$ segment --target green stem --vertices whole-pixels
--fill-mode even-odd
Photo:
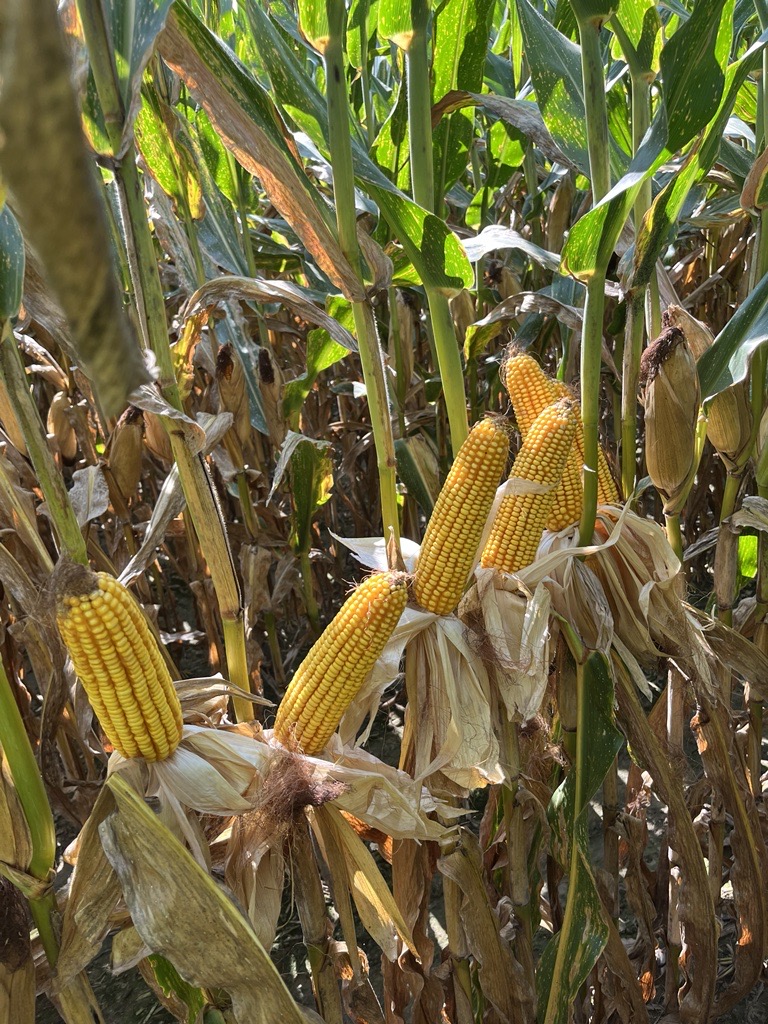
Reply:
[[[583,326],[581,352],[581,407],[584,430],[584,486],[583,509],[580,527],[580,545],[592,544],[597,507],[597,479],[599,401],[604,301],[605,272],[597,269],[587,285],[583,317]]]
[[[412,20],[412,36],[406,53],[407,75],[409,140],[411,171],[411,188],[415,202],[433,213],[435,201],[431,114],[431,95],[427,33],[429,17],[429,0],[412,0],[411,6]]]
[[[408,90],[409,136],[412,193],[415,201],[430,212],[434,211],[435,203],[431,113],[431,97],[428,43],[429,3],[425,0],[413,0],[411,7],[413,32],[406,54]],[[435,288],[425,285],[425,290],[430,312],[431,324],[451,434],[451,445],[454,456],[467,435],[468,430],[463,367],[447,297]]]
[[[683,553],[683,542],[679,514],[665,516],[666,526],[667,538],[677,557],[682,561]]]
[[[608,127],[604,72],[600,47],[602,20],[593,21],[590,17],[579,20],[579,31],[581,47],[581,60],[591,181],[594,205],[610,190],[610,139]]]
[[[44,496],[60,549],[71,559],[87,566],[88,562],[85,542],[68,496],[65,484],[46,441],[46,431],[30,391],[23,363],[11,329],[9,321],[3,321],[0,342],[0,373],[2,374],[26,443],[28,453]]]
[[[586,761],[590,734],[585,696],[584,663],[578,662],[576,669],[577,710],[576,755],[572,770],[574,774],[573,819],[570,838],[570,852],[569,879],[573,887],[578,871],[579,845],[577,837],[578,822],[584,803],[587,764]],[[577,911],[575,893],[570,890],[567,901],[561,929],[562,934],[567,934],[572,926],[571,922]],[[553,979],[568,973],[565,958],[567,954],[567,943],[559,942],[557,950],[556,959],[552,974]],[[552,1024],[559,1019],[562,1008],[552,1002],[546,1008],[543,1024]]]
[[[16,790],[29,828],[33,855],[27,868],[29,874],[43,881],[47,881],[55,863],[56,843],[54,824],[42,779],[17,705],[3,664],[0,661],[0,744],[8,761]]]
[[[303,593],[306,611],[316,637],[321,633],[319,608],[314,593],[313,579],[309,554],[307,551],[302,551],[299,556]]]
[[[357,234],[349,107],[346,86],[343,46],[345,17],[345,0],[327,0],[329,34],[323,54],[326,71],[327,105],[329,124],[329,140],[339,241],[344,254],[362,285],[363,277]],[[397,542],[400,536],[396,485],[394,444],[383,358],[373,315],[366,300],[353,301],[352,307],[376,451],[385,538],[392,532]]]

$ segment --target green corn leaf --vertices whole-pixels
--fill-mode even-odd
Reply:
[[[395,446],[398,478],[403,482],[408,492],[416,501],[427,518],[431,515],[440,488],[438,462],[434,451],[426,440],[420,435],[414,435],[407,438],[396,439]]]
[[[296,554],[310,551],[312,540],[312,523],[319,508],[329,500],[333,483],[332,463],[329,452],[331,446],[329,442],[301,437],[293,447],[290,457],[291,492],[293,503],[291,542]],[[288,444],[293,435],[289,434],[284,443]]]
[[[6,204],[0,212],[0,320],[6,320],[17,315],[22,298],[25,263],[25,256],[23,238],[17,220]]]
[[[309,45],[319,53],[324,53],[329,39],[329,23],[325,0],[298,0],[298,11],[299,27],[302,35]]]
[[[381,37],[392,42],[404,51],[408,51],[413,34],[410,0],[380,0],[378,18],[378,32]]]
[[[256,175],[275,206],[300,238],[319,266],[346,295],[361,300],[365,297],[363,288],[340,248],[329,212],[289,148],[279,128],[279,118],[269,97],[232,53],[200,22],[186,5],[177,0],[159,44],[162,56],[196,95],[225,145],[249,172]]]
[[[157,954],[151,954],[146,960],[158,989],[167,997],[173,998],[175,1002],[186,1008],[187,1012],[187,1019],[186,1024],[196,1024],[204,1008],[206,1001],[205,995],[200,989],[190,985],[183,979],[170,961]]]
[[[735,382],[746,379],[749,369],[749,364],[754,351],[768,340],[768,274],[762,278],[698,362],[698,368],[703,402],[708,401]]]
[[[298,427],[298,417],[302,406],[320,373],[342,359],[348,354],[348,350],[338,343],[322,327],[309,332],[307,340],[307,368],[305,373],[287,383],[283,390],[283,411],[286,418],[293,427]],[[354,331],[354,323],[351,305],[341,297],[333,297],[327,302],[326,312],[350,331]]]
[[[450,0],[439,8],[434,27],[433,96],[437,101],[453,90],[459,89],[479,93],[482,89],[491,18],[494,6],[493,0]],[[454,184],[467,166],[469,149],[474,135],[474,112],[471,108],[462,110],[442,120],[433,133],[433,155],[435,171],[435,194],[441,196]]]
[[[752,534],[743,534],[738,539],[738,567],[741,577],[746,578],[753,579],[757,576],[758,562],[758,539],[756,535]]]
[[[537,986],[539,1017],[543,1024],[566,1024],[579,989],[590,973],[608,940],[609,928],[590,864],[588,821],[589,804],[600,786],[622,744],[622,738],[613,721],[613,684],[607,661],[600,652],[592,652],[581,671],[583,691],[577,741],[576,762],[566,780],[553,795],[549,811],[551,826],[563,849],[569,851],[569,884],[565,916],[560,932],[551,939],[544,951],[537,972]],[[579,802],[577,807],[577,778]]]
[[[416,204],[396,188],[378,167],[371,161],[358,137],[353,130],[352,141],[353,162],[357,182],[373,199],[425,284],[450,294],[470,286],[473,280],[472,268],[457,238],[444,222]],[[328,131],[326,107],[322,96],[299,62],[286,46],[266,14],[257,3],[247,7],[253,33],[276,98],[286,112],[327,156]]]
[[[585,115],[582,89],[580,48],[564,36],[537,11],[527,0],[517,0],[517,9],[539,110],[549,131],[557,144],[574,164],[588,177],[589,171]]]
[[[174,0],[105,0],[104,6],[114,48],[113,53],[121,95],[126,113],[126,135],[130,138],[130,127],[140,102],[140,92],[142,75],[152,54],[157,37],[162,30]]]

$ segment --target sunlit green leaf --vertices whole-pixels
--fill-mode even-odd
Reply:
[[[8,319],[17,315],[21,301],[24,278],[25,258],[23,238],[16,218],[6,204],[0,212],[0,320]]]

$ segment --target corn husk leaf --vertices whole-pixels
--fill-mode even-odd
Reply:
[[[387,958],[392,962],[397,957],[397,937],[418,957],[412,938],[391,893],[383,879],[372,855],[366,846],[331,803],[314,809],[314,814],[323,819],[323,827],[331,831],[344,858],[349,887],[362,923]]]
[[[0,956],[0,1023],[5,1024],[35,1024],[35,969],[31,949],[26,905],[21,893],[8,881],[0,877]]]
[[[265,949],[271,949],[276,933],[281,909],[285,875],[285,865],[282,846],[267,840],[254,842],[242,819],[238,819],[233,825],[232,834],[227,847],[225,878],[234,895],[244,908],[257,937]]]
[[[512,1024],[525,1024],[534,1018],[534,993],[527,989],[523,969],[515,958],[510,945],[500,934],[500,922],[489,902],[483,876],[482,856],[477,839],[463,830],[460,843],[455,850],[437,861],[440,872],[455,883],[461,891],[460,915],[468,951],[475,959],[479,967],[478,978],[483,995],[495,1009],[500,1020]]]
[[[7,865],[24,871],[28,866],[32,856],[32,843],[25,816],[14,785],[7,760],[0,747],[0,873],[2,873],[2,865]]]
[[[234,1020],[240,1024],[271,1024],[276,1020],[303,1024],[304,1019],[255,933],[214,881],[197,865],[192,857],[162,825],[136,793],[115,774],[108,781],[118,809],[101,824],[100,833],[106,854],[118,876],[135,926],[147,946],[170,961],[186,981],[201,988],[224,988],[232,998]]]
[[[65,987],[98,953],[110,927],[110,921],[120,898],[119,882],[103,850],[98,831],[99,826],[115,806],[110,790],[105,786],[100,792],[90,816],[75,842],[67,850],[66,859],[75,866],[62,922],[62,936],[55,983],[56,989]]]

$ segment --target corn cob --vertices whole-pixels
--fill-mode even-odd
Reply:
[[[598,505],[617,504],[619,500],[618,491],[605,452],[599,444],[597,469],[598,479]],[[573,450],[566,468],[566,474],[572,463],[578,467],[579,479],[581,483],[584,459],[584,441],[583,424],[579,418],[574,439]],[[571,389],[562,382],[553,379],[552,384],[555,398],[569,398],[575,400]],[[581,514],[581,500],[578,515],[570,522],[577,522]],[[548,523],[548,528],[552,530],[557,529]]]
[[[139,606],[125,587],[106,573],[94,573],[85,567],[68,564],[57,570],[54,586],[57,625],[81,682],[108,738],[116,749],[126,757],[143,757],[149,761],[163,760],[171,755],[181,741],[182,727],[181,706],[161,651]]]
[[[559,483],[571,449],[578,419],[576,404],[565,398],[548,406],[533,422],[515,462],[510,479],[524,480],[549,487],[545,493],[509,494],[502,502],[481,559],[482,567],[495,567],[503,571],[512,573],[524,568],[534,560],[544,527],[549,517]]]
[[[510,348],[502,365],[502,377],[511,400],[520,433],[524,441],[537,416],[558,397],[553,390],[552,381],[533,357],[521,351]]]
[[[275,737],[284,745],[295,744],[310,756],[319,753],[325,746],[383,650],[404,610],[407,598],[406,574],[383,572],[372,575],[356,588],[309,652],[294,676],[278,709],[274,730]]]
[[[508,455],[509,436],[502,420],[487,418],[475,424],[457,454],[436,502],[425,535],[414,580],[414,591],[417,601],[430,612],[445,615],[453,611],[461,598]]]

